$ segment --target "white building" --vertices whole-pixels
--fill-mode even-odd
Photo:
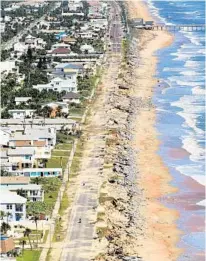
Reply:
[[[8,75],[10,73],[14,73],[18,74],[19,70],[18,66],[16,66],[15,61],[1,61],[0,64],[0,71],[1,77],[4,73],[4,75]]]
[[[80,95],[77,93],[70,92],[68,93],[64,96],[62,98],[63,102],[68,103],[74,103],[79,104],[80,102]]]
[[[2,23],[1,21],[0,26],[0,33],[4,33],[5,31],[5,23]]]
[[[68,78],[62,77],[57,77],[51,80],[51,82],[47,84],[41,84],[35,85],[32,87],[38,90],[41,91],[45,89],[47,90],[51,90],[59,92],[65,91],[68,92],[77,92],[77,75],[76,73],[70,75],[66,77]]]
[[[80,49],[82,53],[95,53],[95,51],[92,45],[85,44],[81,46]]]
[[[20,105],[18,104],[23,103],[27,104],[29,103],[27,102],[32,100],[32,97],[15,97],[15,101],[16,105]]]
[[[26,205],[27,199],[21,196],[20,196],[13,192],[11,192],[7,190],[0,189],[0,199],[1,197],[0,204],[0,210],[4,212],[5,213],[9,213],[12,215],[8,217],[9,222],[10,221],[24,221],[26,218]],[[7,217],[5,217],[4,220],[7,221]]]
[[[16,57],[20,57],[27,52],[28,48],[28,45],[25,45],[25,44],[21,42],[18,42],[13,45],[14,53],[16,55],[18,56]]]
[[[31,118],[33,117],[35,110],[30,110],[18,109],[14,110],[16,109],[12,110],[10,110],[8,111],[10,115],[11,115],[13,119],[18,119]]]
[[[59,48],[66,48],[70,50],[70,45],[69,44],[61,43],[57,43],[53,45],[52,44],[51,50],[53,50]]]
[[[1,189],[4,191],[5,189],[11,191],[9,192],[14,192],[18,194],[20,193],[21,196],[27,198],[29,202],[30,201],[35,202],[35,201],[39,201],[43,202],[44,200],[44,192],[41,185],[34,184],[18,185],[14,184],[16,185],[1,185],[0,188]]]
[[[8,130],[6,130],[0,129],[0,146],[8,146],[11,134],[12,133]]]

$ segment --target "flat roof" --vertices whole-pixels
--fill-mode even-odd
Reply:
[[[26,203],[27,199],[23,197],[18,195],[14,192],[10,192],[9,190],[5,189],[0,189],[0,199],[1,197],[0,205],[3,204],[13,204],[17,203],[22,204]]]
[[[62,119],[64,118],[56,119],[52,119],[48,118],[44,119],[45,118],[42,118],[38,119],[5,119],[1,119],[1,125],[6,125],[4,124],[10,125],[14,124],[15,125],[21,125],[23,126],[25,124],[31,125],[31,123],[34,124],[41,125],[45,123],[45,124],[52,125],[60,125],[64,124],[68,125],[71,124],[75,124],[76,122],[76,121],[69,119]]]
[[[7,185],[1,184],[0,189],[6,189],[10,191],[11,190],[41,190],[42,188],[42,186],[40,185],[34,184],[18,185]]]
[[[2,176],[1,178],[0,176],[0,181],[1,185],[10,184],[20,184],[18,183],[25,184],[29,184],[30,180],[30,177],[18,176]]]
[[[35,153],[35,151],[33,147],[24,147],[24,149],[21,148],[23,147],[18,147],[14,149],[8,149],[8,153],[7,151],[8,156],[28,155],[34,155]]]
[[[26,168],[24,169],[12,171],[9,172],[12,173],[18,173],[33,172],[41,172],[46,171],[51,172],[58,171],[62,171],[62,169],[60,168]]]

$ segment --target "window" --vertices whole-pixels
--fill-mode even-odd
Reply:
[[[28,154],[27,156],[26,154],[25,159],[29,159],[30,161],[31,158]]]
[[[11,210],[12,208],[12,204],[7,204],[7,210]]]
[[[59,85],[59,82],[56,82],[56,85]]]

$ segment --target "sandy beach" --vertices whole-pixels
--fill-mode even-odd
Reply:
[[[144,213],[145,221],[147,229],[144,232],[144,237],[140,239],[140,243],[141,247],[137,250],[143,260],[154,261],[158,260],[167,261],[176,260],[182,249],[175,248],[179,238],[178,237],[181,232],[176,227],[175,222],[178,217],[178,212],[167,208],[160,204],[158,198],[170,193],[175,192],[175,188],[170,186],[171,177],[168,170],[164,165],[161,159],[157,154],[159,143],[157,136],[158,134],[154,126],[156,119],[155,108],[147,110],[143,108],[139,113],[136,126],[134,148],[138,148],[137,164],[140,174],[139,183],[143,190],[146,201],[146,206],[142,207],[141,212]],[[136,71],[137,82],[132,94],[134,97],[149,98],[153,95],[153,89],[155,85],[158,85],[158,80],[153,77],[156,69],[157,59],[154,53],[159,49],[168,46],[172,41],[172,36],[165,32],[150,32],[148,31],[143,33],[139,46],[145,46],[140,53],[140,64]],[[145,5],[139,1],[130,1],[127,3],[129,12],[130,18],[135,18],[142,17],[146,20],[152,19]]]

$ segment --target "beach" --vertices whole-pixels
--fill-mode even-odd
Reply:
[[[147,227],[144,232],[144,236],[141,240],[141,246],[138,251],[143,260],[159,260],[166,261],[176,260],[181,251],[176,246],[180,232],[177,228],[175,222],[178,217],[178,212],[167,208],[160,203],[158,199],[163,196],[176,191],[176,189],[169,184],[171,177],[168,170],[165,166],[157,152],[159,145],[158,134],[155,128],[156,115],[154,107],[147,110],[143,108],[139,110],[135,132],[135,140],[134,147],[137,147],[139,151],[137,157],[137,165],[140,173],[139,182],[140,186],[143,188],[146,201],[146,206],[141,209],[141,212],[144,213],[145,221]],[[137,82],[132,94],[134,97],[150,98],[153,94],[154,85],[158,85],[158,79],[154,78],[157,61],[157,57],[153,55],[156,51],[169,45],[173,41],[172,36],[165,32],[145,32],[138,47],[144,45],[144,48],[140,52],[140,64],[136,71],[137,78]],[[127,3],[130,17],[133,18],[142,17],[146,20],[152,19],[143,3],[131,1]]]

